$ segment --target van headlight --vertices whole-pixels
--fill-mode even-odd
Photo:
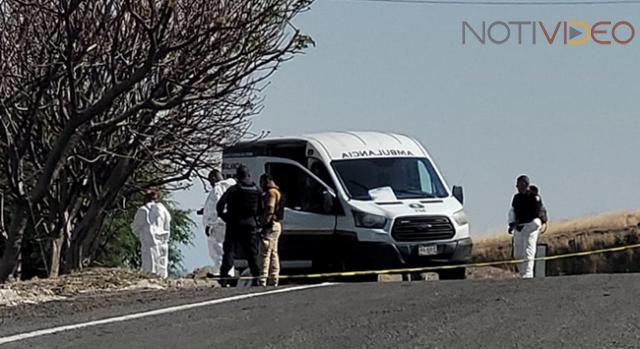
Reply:
[[[458,225],[462,226],[468,224],[468,220],[464,211],[465,210],[459,210],[452,215],[454,220]]]
[[[359,211],[352,211],[354,219],[355,225],[356,227],[377,229],[381,229],[385,227],[387,221],[386,217],[366,213]]]

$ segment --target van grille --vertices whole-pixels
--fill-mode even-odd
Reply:
[[[414,217],[403,217],[396,219],[392,231],[392,237],[397,241],[425,241],[444,240],[452,238],[455,234],[455,228],[447,216],[416,216]]]

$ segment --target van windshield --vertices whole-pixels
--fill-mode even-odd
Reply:
[[[348,195],[354,199],[361,200],[372,200],[369,191],[373,189],[384,187],[391,187],[398,199],[421,198],[440,198],[447,197],[448,193],[430,161],[425,158],[373,158],[369,159],[338,160],[331,163]]]

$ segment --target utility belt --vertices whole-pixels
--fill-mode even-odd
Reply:
[[[259,227],[260,223],[257,218],[252,216],[246,217],[241,217],[237,216],[239,217],[229,217],[226,222],[227,225],[235,226],[238,225],[253,225]]]
[[[515,230],[519,232],[527,225],[535,222],[536,219],[540,219],[539,218],[535,218],[531,220],[532,221],[521,223],[523,222],[520,222],[516,223],[515,228]]]

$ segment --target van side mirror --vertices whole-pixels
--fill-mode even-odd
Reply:
[[[453,196],[462,204],[464,204],[464,198],[463,187],[459,186],[453,186],[452,191]]]

